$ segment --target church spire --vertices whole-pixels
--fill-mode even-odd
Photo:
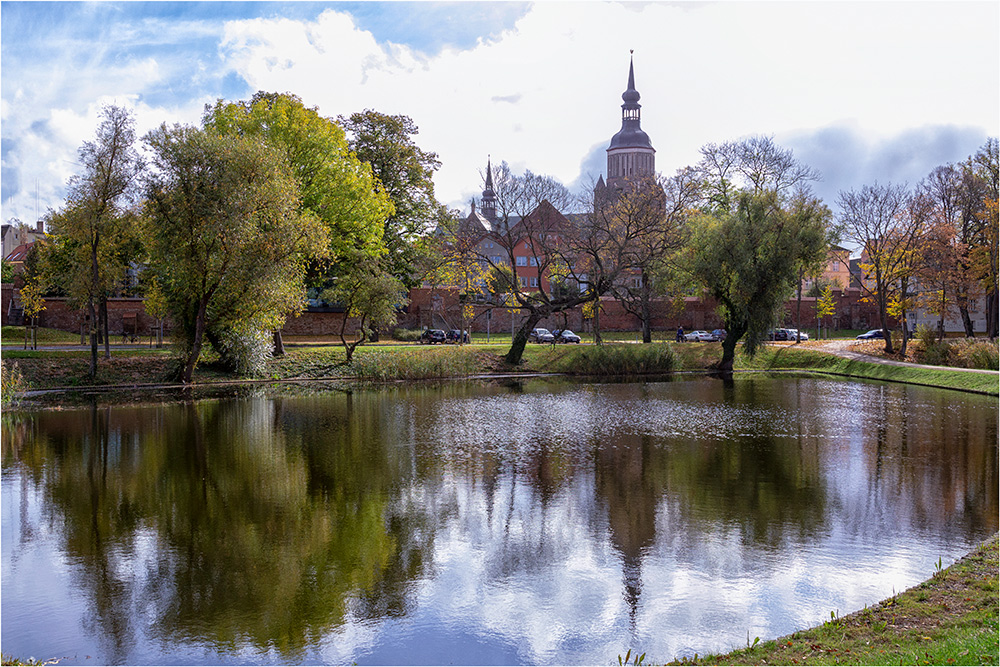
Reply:
[[[640,127],[640,95],[635,86],[634,63],[633,53],[631,50],[627,87],[622,96],[622,125],[620,131],[613,136],[607,151],[608,155],[607,182],[608,186],[620,186],[624,180],[651,175],[655,172],[655,152],[648,136]]]
[[[492,222],[496,222],[496,202],[495,193],[493,189],[493,185],[490,156],[488,156],[488,160],[485,181],[485,188],[482,194],[481,209],[484,216]]]

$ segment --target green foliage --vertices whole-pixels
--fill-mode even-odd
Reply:
[[[328,249],[331,261],[337,261],[345,251],[359,250],[372,257],[380,255],[384,248],[382,240],[384,222],[393,212],[393,205],[388,195],[379,187],[370,167],[352,154],[342,128],[331,120],[320,116],[316,108],[306,108],[295,95],[258,92],[250,101],[226,102],[219,100],[204,116],[205,128],[225,136],[263,137],[269,145],[283,153],[300,192],[302,211],[321,221],[328,233],[324,244],[314,243],[309,249],[313,255],[324,255]]]
[[[654,343],[642,345],[622,344],[608,344],[597,346],[562,348],[558,351],[559,359],[553,362],[550,368],[562,372],[584,375],[613,376],[628,376],[669,373],[677,369],[680,365],[673,346],[667,343]]]
[[[946,341],[939,341],[934,330],[924,324],[917,327],[916,336],[918,343],[915,352],[917,360],[921,363],[930,365],[943,366],[949,365],[950,347]]]
[[[423,150],[414,143],[413,137],[418,134],[418,128],[408,116],[383,114],[371,109],[352,114],[349,118],[340,117],[339,121],[349,134],[349,147],[361,162],[369,164],[381,187],[380,192],[387,194],[393,204],[393,211],[385,220],[383,238],[387,253],[385,268],[388,272],[411,287],[416,286],[415,267],[421,255],[428,250],[423,243],[426,233],[435,227],[446,215],[446,210],[436,199],[434,193],[433,174],[441,165],[435,153]]]
[[[356,355],[350,363],[353,375],[359,379],[370,381],[384,381],[453,378],[467,377],[480,371],[479,361],[470,347],[456,346],[438,347],[396,351],[391,352],[378,349],[370,349]]]
[[[185,381],[190,381],[206,332],[211,331],[217,336],[229,329],[244,330],[251,323],[261,329],[277,329],[288,313],[295,312],[303,303],[307,250],[325,242],[324,229],[315,216],[299,212],[299,191],[283,154],[250,137],[224,136],[188,127],[163,125],[145,137],[155,157],[156,173],[148,179],[148,208],[144,229],[151,266],[163,291],[181,341]]]
[[[393,330],[392,337],[395,340],[405,342],[414,342],[419,340],[422,334],[422,331],[418,329],[411,329],[397,328]]]
[[[723,344],[724,355],[720,365],[721,370],[731,370],[737,342],[742,339],[744,352],[752,357],[767,338],[767,332],[779,318],[785,302],[792,292],[798,276],[797,265],[801,258],[812,255],[827,242],[825,232],[830,211],[817,200],[805,197],[784,203],[774,191],[757,194],[742,192],[735,197],[733,209],[699,216],[692,221],[693,232],[687,255],[688,268],[720,306],[728,335]]]
[[[219,339],[219,353],[221,363],[241,377],[260,377],[264,375],[268,361],[272,358],[273,338],[270,330],[259,326],[252,322],[241,322],[221,332]]]
[[[0,267],[2,267],[2,283],[12,283],[14,278],[14,269],[13,264],[6,259],[0,260]]]
[[[620,666],[631,665],[638,667],[642,665],[646,655],[646,652],[632,658],[631,649],[628,649],[624,659],[619,653],[618,658],[618,662]],[[631,658],[633,662],[629,662]]]

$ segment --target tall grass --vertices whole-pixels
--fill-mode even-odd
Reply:
[[[20,368],[16,362],[9,364],[0,364],[0,408],[7,409],[17,407],[19,399],[17,395],[21,392],[26,391],[29,387],[24,379]]]
[[[952,365],[971,369],[990,370],[1000,370],[1000,348],[997,340],[977,339],[958,339],[949,342],[953,359]]]
[[[457,346],[437,347],[439,348],[400,349],[389,351],[376,348],[357,351],[351,363],[351,371],[354,376],[361,380],[378,381],[409,380],[464,377],[476,374],[482,370],[474,349]]]
[[[574,354],[565,355],[556,366],[559,371],[573,374],[615,376],[621,376],[670,373],[679,367],[678,358],[671,343],[653,343],[649,344],[610,344],[577,348],[573,349]]]

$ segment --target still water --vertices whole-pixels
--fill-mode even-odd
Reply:
[[[71,664],[159,664],[344,663],[373,664],[609,664],[628,649],[647,652],[647,662],[745,646],[748,637],[772,638],[872,604],[931,575],[939,558],[947,565],[998,530],[997,399],[905,386],[807,378],[755,376],[728,381],[700,378],[657,383],[589,384],[529,381],[507,385],[463,385],[284,397],[262,396],[143,406],[115,406],[4,415],[2,482],[2,652]]]

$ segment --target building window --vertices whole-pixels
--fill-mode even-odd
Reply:
[[[531,277],[530,280],[530,287],[532,287],[536,288],[539,286],[539,282],[537,277]]]
[[[538,261],[537,257],[533,256],[532,255],[529,259],[529,265],[533,267],[537,267],[538,265]]]
[[[500,264],[502,260],[501,256],[493,256],[490,258],[494,265],[495,264]]]
[[[527,278],[522,276],[521,278],[520,276],[520,283],[521,287],[527,287],[528,285],[528,280]]]
[[[527,266],[527,257],[523,256],[517,256],[516,259],[516,265],[519,266]]]
[[[488,248],[492,248],[494,247],[494,243],[492,241],[488,241],[485,243],[485,247]]]

